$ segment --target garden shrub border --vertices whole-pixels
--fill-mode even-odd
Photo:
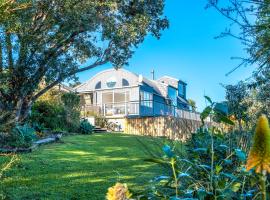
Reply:
[[[41,139],[34,142],[33,145],[27,148],[0,148],[0,153],[29,153],[31,152],[38,147],[42,145],[43,145],[56,142],[60,140],[62,137],[62,133],[58,133],[50,136],[46,138]]]

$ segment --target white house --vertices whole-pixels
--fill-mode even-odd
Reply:
[[[178,110],[189,110],[189,106],[186,97],[186,83],[178,79],[168,76],[164,76],[157,80],[150,80],[142,76],[123,69],[108,69],[97,74],[89,80],[75,88],[75,91],[80,95],[82,104],[82,110],[86,112],[98,114],[110,119],[119,119],[127,117],[171,115],[175,116],[179,114]]]

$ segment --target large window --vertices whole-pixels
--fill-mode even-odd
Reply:
[[[105,92],[102,94],[102,98],[103,104],[114,104],[118,103],[116,104],[122,103],[129,102],[130,98],[129,92],[128,91],[126,92]]]
[[[152,108],[153,106],[153,94],[145,91],[141,91],[140,93],[141,105],[143,106]]]
[[[109,104],[113,103],[113,98],[114,100],[113,93],[111,92],[105,92],[107,93],[103,93],[102,96],[102,103],[105,104]]]

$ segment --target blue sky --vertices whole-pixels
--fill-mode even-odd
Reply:
[[[214,100],[219,101],[224,100],[225,92],[220,83],[227,84],[234,84],[251,76],[253,67],[242,67],[227,77],[225,74],[240,63],[238,60],[232,60],[231,56],[246,56],[241,44],[238,40],[231,38],[213,39],[231,23],[213,9],[205,10],[206,0],[166,0],[165,14],[168,18],[170,22],[170,28],[164,31],[160,40],[148,36],[142,44],[138,48],[133,56],[129,61],[129,66],[124,66],[124,68],[129,70],[138,74],[142,74],[146,77],[151,78],[151,69],[155,70],[157,78],[164,75],[172,76],[183,80],[188,83],[187,93],[187,97],[195,100],[199,111],[205,107],[204,93],[209,96]],[[79,74],[79,81],[84,82],[100,71],[112,67],[110,66],[102,66],[95,69]]]

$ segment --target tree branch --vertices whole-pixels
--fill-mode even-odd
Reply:
[[[86,67],[81,68],[70,73],[64,76],[59,77],[59,78],[50,84],[48,85],[36,94],[33,97],[31,101],[32,101],[32,102],[36,100],[41,96],[46,93],[46,92],[54,87],[58,84],[65,80],[67,78],[78,73],[91,69],[96,68],[94,67],[100,66],[107,63],[110,60],[106,59],[105,60],[99,61],[97,61],[91,65],[90,65]]]

